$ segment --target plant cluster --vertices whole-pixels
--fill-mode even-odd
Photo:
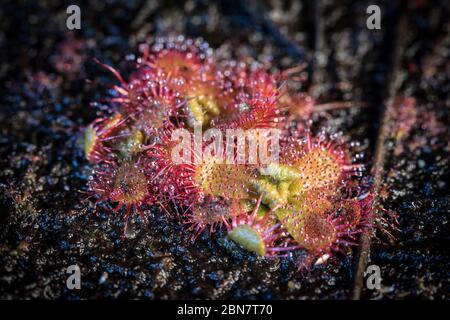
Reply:
[[[140,47],[141,55],[136,61],[135,69],[127,81],[112,67],[99,63],[114,74],[120,84],[111,86],[115,95],[108,99],[109,114],[97,119],[86,128],[84,149],[86,157],[93,165],[93,171],[89,184],[89,192],[96,202],[106,201],[117,204],[115,212],[124,211],[126,223],[131,212],[137,212],[146,221],[143,205],[159,205],[165,213],[177,217],[184,223],[194,239],[206,229],[213,233],[220,228],[226,230],[228,237],[244,248],[260,256],[280,256],[299,251],[303,265],[320,264],[339,252],[345,252],[355,241],[356,235],[368,225],[372,204],[370,196],[352,176],[362,173],[362,166],[354,163],[348,149],[348,144],[338,135],[328,133],[325,129],[315,136],[310,132],[307,124],[314,110],[314,100],[306,94],[294,92],[286,85],[288,78],[302,69],[295,68],[282,72],[270,72],[270,67],[262,64],[218,60],[205,41],[177,38],[159,38]],[[182,129],[193,133],[196,128],[204,129],[215,128],[224,133],[228,130],[242,130],[249,144],[267,139],[258,129],[279,129],[279,148],[276,160],[269,163],[247,160],[254,155],[248,146],[239,149],[244,155],[245,162],[224,161],[215,152],[204,152],[208,145],[201,145],[190,157],[191,161],[180,163],[173,158],[179,151],[179,141],[173,138],[176,131]],[[265,144],[270,153],[275,142],[269,139]]]

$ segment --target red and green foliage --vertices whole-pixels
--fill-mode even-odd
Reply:
[[[111,116],[97,119],[85,129],[85,151],[87,159],[95,165],[88,190],[98,202],[107,201],[118,204],[115,211],[124,208],[126,220],[131,211],[139,212],[145,221],[144,205],[160,205],[166,213],[176,212],[194,239],[205,230],[213,232],[221,228],[227,230],[229,238],[248,250],[262,256],[277,256],[300,250],[310,263],[322,263],[338,252],[345,252],[360,231],[369,225],[371,205],[353,179],[353,174],[362,168],[353,164],[346,143],[325,135],[315,136],[302,129],[314,110],[314,100],[304,93],[292,92],[285,83],[291,72],[271,73],[266,66],[235,61],[218,61],[205,41],[176,38],[155,39],[154,43],[141,45],[142,56],[137,59],[135,70],[126,82],[113,67],[100,64],[113,73],[120,83],[113,87],[117,94],[108,101],[116,112]],[[280,160],[264,165],[252,163],[222,163],[212,155],[202,156],[203,146],[194,154],[190,163],[178,163],[172,158],[176,143],[170,139],[175,129],[184,129],[193,132],[197,126],[202,129],[215,128],[224,132],[229,129],[247,130],[277,128],[282,132]],[[301,128],[293,131],[285,128]]]

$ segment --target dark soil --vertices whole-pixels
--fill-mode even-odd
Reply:
[[[317,123],[343,131],[349,140],[361,142],[357,152],[364,152],[364,161],[369,167],[378,165],[373,159],[385,103],[395,94],[416,98],[415,107],[390,114],[388,138],[382,147],[385,155],[384,170],[379,197],[384,208],[399,215],[400,228],[393,242],[382,236],[371,240],[370,263],[380,266],[383,280],[381,290],[362,289],[362,298],[393,298],[449,299],[450,293],[450,194],[449,190],[450,118],[449,112],[450,30],[448,1],[409,1],[408,9],[397,6],[395,1],[377,1],[383,13],[382,30],[366,29],[366,7],[374,1],[304,1],[230,2],[189,1],[183,4],[171,0],[164,5],[148,1],[86,1],[81,4],[82,30],[69,32],[66,27],[66,8],[72,1],[3,1],[1,5],[0,34],[1,65],[0,72],[0,298],[43,298],[47,299],[122,298],[173,299],[177,298],[348,299],[354,289],[356,258],[351,255],[342,257],[337,262],[302,273],[298,272],[292,259],[285,258],[270,260],[259,258],[239,248],[222,233],[204,234],[194,243],[189,242],[189,233],[156,209],[146,208],[150,223],[146,226],[136,217],[126,240],[121,239],[124,218],[103,207],[94,208],[80,191],[85,189],[90,170],[80,144],[82,129],[101,112],[101,108],[93,108],[89,102],[102,100],[108,93],[107,84],[116,80],[92,61],[93,56],[114,66],[126,77],[131,69],[129,60],[148,35],[182,35],[205,38],[222,57],[252,57],[261,61],[272,59],[275,67],[282,69],[308,62],[309,79],[305,88],[321,102],[337,101],[366,101],[368,106],[331,111],[332,118],[317,113]],[[81,268],[82,290],[68,290],[66,268],[74,263]],[[407,30],[401,46],[396,39],[398,16],[406,15]],[[402,49],[398,68],[393,67],[395,47]],[[394,78],[399,84],[393,94],[388,89]]]

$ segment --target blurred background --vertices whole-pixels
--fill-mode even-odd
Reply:
[[[0,13],[0,298],[77,299],[81,298],[214,299],[412,299],[448,299],[450,295],[450,245],[449,142],[450,6],[448,1],[334,1],[328,0],[278,1],[122,1],[19,1],[1,1]],[[363,160],[372,171],[380,203],[388,210],[398,214],[400,225],[395,241],[364,238],[353,254],[305,273],[298,272],[292,258],[269,260],[255,257],[236,246],[221,233],[211,235],[204,233],[194,245],[188,242],[189,234],[159,211],[147,207],[150,224],[144,225],[137,220],[131,221],[132,234],[124,241],[120,239],[123,218],[88,204],[81,192],[85,187],[91,169],[83,155],[80,139],[83,128],[102,111],[89,104],[105,97],[114,78],[93,62],[94,57],[117,68],[126,79],[139,45],[154,36],[182,35],[205,38],[220,57],[271,61],[275,68],[284,69],[307,62],[306,81],[297,89],[307,91],[320,103],[335,101],[356,102],[348,108],[315,114],[316,123],[343,131],[352,140],[361,142],[360,149],[365,155]],[[382,277],[381,290],[368,289],[363,273],[367,265],[379,265]],[[77,264],[81,270],[81,290],[71,290],[66,287],[67,267]],[[77,4],[81,11],[81,30],[67,30],[67,6]],[[381,29],[370,30],[366,26],[368,5],[378,5],[381,11]],[[395,97],[412,97],[416,103],[407,108],[396,108]]]

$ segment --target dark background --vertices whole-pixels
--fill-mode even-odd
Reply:
[[[450,290],[449,187],[449,118],[450,30],[448,1],[338,1],[243,1],[239,3],[220,1],[157,2],[136,0],[119,2],[1,1],[0,27],[0,298],[76,299],[81,298],[134,298],[167,299],[179,298],[346,299],[353,297],[372,299],[448,299]],[[137,218],[131,225],[132,235],[123,242],[120,237],[124,219],[101,208],[94,209],[79,191],[85,189],[90,169],[80,146],[81,130],[101,112],[89,104],[107,96],[107,84],[116,80],[92,62],[93,56],[114,66],[126,77],[131,70],[130,58],[148,35],[178,35],[205,38],[222,58],[252,57],[261,61],[272,60],[275,67],[283,69],[307,62],[309,78],[304,86],[319,102],[340,101],[366,101],[368,106],[331,111],[332,118],[319,113],[314,116],[319,124],[342,130],[350,139],[360,141],[365,163],[375,172],[378,168],[379,199],[385,208],[398,214],[401,230],[395,233],[396,241],[371,239],[369,262],[382,268],[382,290],[369,290],[358,282],[364,269],[357,253],[305,273],[298,273],[292,259],[260,259],[242,250],[220,233],[210,236],[206,233],[194,244],[188,243],[189,233],[155,209],[147,208],[150,223],[144,226]],[[66,9],[72,3],[81,7],[82,29],[68,32],[65,25]],[[367,30],[366,9],[369,4],[379,4],[383,17],[381,30]],[[82,290],[66,289],[66,267],[78,263],[82,274]],[[412,96],[418,102],[410,109],[397,109],[388,102],[398,95]],[[381,152],[382,161],[374,157]]]

